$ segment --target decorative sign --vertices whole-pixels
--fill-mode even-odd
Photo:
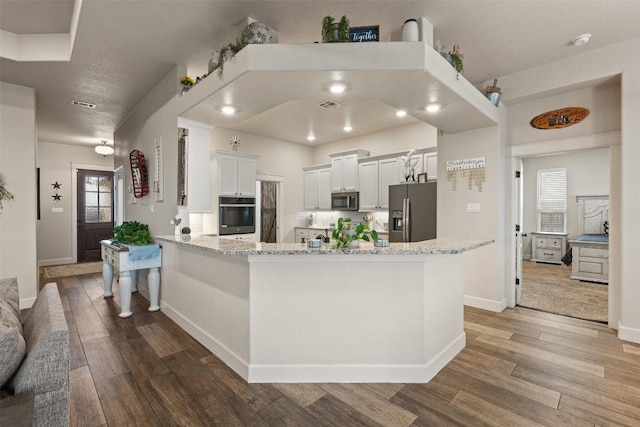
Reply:
[[[485,168],[486,166],[485,161],[485,157],[481,157],[477,158],[467,159],[447,161],[446,164],[446,170],[449,171],[466,170],[470,169]]]
[[[349,28],[349,42],[379,42],[379,25],[374,26],[352,27]]]
[[[547,112],[537,116],[531,120],[530,125],[535,128],[545,130],[562,128],[574,125],[580,122],[589,115],[590,110],[580,107],[566,107],[568,108],[559,109]]]

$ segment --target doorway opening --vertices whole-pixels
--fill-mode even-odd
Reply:
[[[521,181],[515,183],[516,219],[521,228],[516,233],[516,305],[550,313],[607,324],[609,317],[609,288],[607,284],[578,278],[574,271],[576,260],[571,258],[571,254],[579,244],[575,242],[585,233],[580,224],[585,214],[579,202],[584,194],[606,194],[608,216],[608,196],[611,190],[610,181],[611,172],[610,165],[611,150],[607,147],[574,151],[570,153],[518,158]],[[541,216],[540,191],[540,171],[551,170],[566,167],[566,204],[563,216],[556,213],[550,219],[547,211]],[[556,222],[566,220],[566,229],[549,230],[541,226],[541,220]],[[592,263],[598,261],[608,269],[608,244],[607,251],[600,254],[601,260],[586,260]]]
[[[107,171],[78,169],[77,174],[77,262],[96,261],[101,259],[101,248],[100,241],[112,237],[114,222],[114,176],[113,172]]]
[[[256,241],[264,243],[277,243],[282,241],[280,230],[281,230],[282,209],[281,196],[282,192],[281,187],[283,183],[283,178],[278,176],[262,175],[257,177],[256,186],[256,213],[255,217],[256,225]]]

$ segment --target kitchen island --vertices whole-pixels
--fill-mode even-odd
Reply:
[[[171,236],[156,236],[163,245],[161,307],[167,315],[249,382],[427,382],[465,346],[463,323],[463,252],[489,244],[493,240],[448,238],[412,243],[393,243],[383,249],[361,241],[360,248],[336,251],[327,246],[312,249],[301,243],[269,244],[220,239],[214,236]]]

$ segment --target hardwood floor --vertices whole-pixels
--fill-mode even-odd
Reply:
[[[154,426],[192,425],[197,426],[538,426],[573,425],[577,426],[640,425],[640,346],[618,340],[614,332],[602,325],[520,308],[507,310],[498,314],[465,307],[466,348],[428,384],[248,384],[216,357],[182,330],[161,312],[148,313],[146,299],[136,293],[132,300],[133,317],[120,320],[117,287],[115,298],[102,299],[102,275],[94,274],[57,279],[70,329],[71,353],[71,420],[73,426],[135,425]]]

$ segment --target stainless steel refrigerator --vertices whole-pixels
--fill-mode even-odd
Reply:
[[[432,239],[436,238],[437,194],[437,182],[429,182],[425,183],[414,183],[389,186],[389,242],[414,242]]]

